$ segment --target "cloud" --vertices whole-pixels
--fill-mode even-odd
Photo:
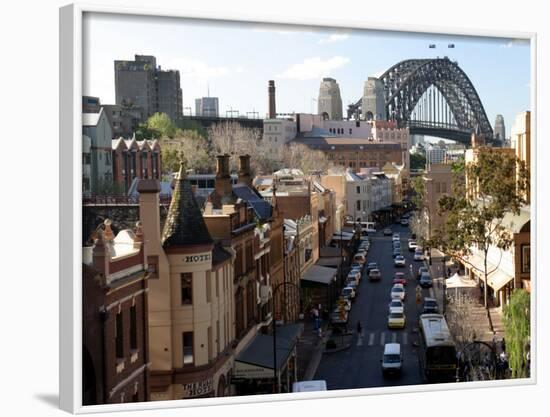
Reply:
[[[328,76],[334,70],[344,66],[350,62],[350,58],[339,56],[336,56],[324,61],[319,57],[307,58],[301,63],[292,65],[282,73],[281,73],[278,78],[289,79],[306,80],[322,78],[324,76]]]
[[[320,44],[324,44],[337,42],[345,40],[349,38],[349,34],[345,33],[336,33],[324,38],[320,39],[318,43]]]
[[[512,39],[507,42],[503,44],[500,45],[501,48],[510,48],[516,46],[528,46],[530,43],[531,42],[527,39]]]
[[[188,59],[184,58],[174,60],[166,65],[167,68],[179,69],[181,78],[189,78],[208,79],[220,77],[228,75],[231,71],[227,66],[213,66],[203,61],[196,59]]]

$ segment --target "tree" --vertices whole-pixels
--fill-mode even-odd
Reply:
[[[488,271],[488,253],[491,247],[496,247],[501,251],[509,249],[513,241],[513,235],[501,224],[506,213],[518,214],[522,205],[526,203],[524,196],[528,187],[528,173],[524,162],[511,155],[486,148],[479,152],[476,161],[465,165],[465,182],[454,182],[451,194],[442,197],[439,201],[439,214],[447,215],[444,226],[435,233],[431,246],[438,245],[448,254],[482,273],[484,277],[484,305],[488,309],[488,291],[487,278],[495,269]],[[483,265],[482,269],[468,260],[474,246],[483,254]]]
[[[282,166],[282,153],[278,150],[269,151],[266,147],[261,137],[261,130],[254,128],[246,128],[235,122],[226,122],[216,124],[208,129],[208,136],[210,143],[212,158],[219,154],[228,154],[234,156],[247,154],[251,156],[251,169],[254,174],[269,174],[281,168]],[[232,171],[237,171],[238,158],[232,158],[230,167]]]
[[[282,152],[282,160],[284,168],[293,168],[300,169],[305,174],[309,174],[319,172],[326,172],[330,164],[326,155],[321,151],[313,150],[302,144],[292,143],[285,147]]]
[[[523,378],[529,376],[529,364],[528,355],[530,348],[529,344],[530,340],[530,297],[526,290],[522,289],[517,289],[512,292],[509,304],[504,307],[503,321],[505,332],[506,349],[508,356],[509,365],[511,369],[513,378]]]
[[[417,209],[410,220],[410,225],[411,231],[417,235],[417,239],[420,240],[421,245],[424,246],[430,235],[430,221],[431,213],[429,213],[429,207],[426,202],[426,189],[423,176],[416,176],[411,179],[411,188],[413,192],[411,200]]]
[[[166,178],[179,169],[180,161],[185,158],[186,168],[195,170],[198,173],[211,173],[215,168],[215,160],[210,154],[208,141],[195,131],[182,131],[178,136],[172,139],[165,138],[161,140],[162,145],[162,162],[163,174]]]
[[[417,153],[411,153],[410,156],[410,168],[413,170],[424,170],[426,165],[426,159],[424,155]]]
[[[182,134],[182,130],[177,127],[166,113],[155,113],[144,123],[139,124],[136,134],[136,138],[139,140],[145,139],[162,138],[173,138]]]

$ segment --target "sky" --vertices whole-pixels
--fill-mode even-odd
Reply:
[[[238,110],[242,116],[256,111],[261,118],[266,116],[268,103],[267,90],[268,80],[275,80],[278,113],[316,112],[319,87],[322,77],[334,77],[339,83],[345,115],[347,105],[361,98],[365,80],[370,76],[381,73],[400,61],[415,58],[433,58],[447,56],[458,64],[471,80],[481,100],[493,128],[496,114],[503,114],[508,137],[516,114],[530,109],[530,46],[528,41],[514,39],[364,30],[350,30],[284,25],[197,20],[178,18],[145,17],[109,14],[87,13],[84,20],[83,94],[98,96],[103,104],[115,103],[114,60],[133,60],[135,54],[154,55],[162,69],[176,69],[180,71],[184,112],[195,111],[194,99],[209,95],[219,98],[220,115],[225,115],[227,110]],[[436,44],[436,49],[430,49],[429,44]],[[450,43],[455,45],[454,49],[447,48]]]

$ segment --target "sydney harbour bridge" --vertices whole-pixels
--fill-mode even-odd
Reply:
[[[409,127],[411,134],[435,136],[466,143],[470,141],[471,134],[475,131],[482,134],[489,141],[493,139],[493,131],[479,96],[470,80],[463,70],[454,62],[445,57],[433,59],[412,59],[399,62],[377,77],[378,93],[383,102],[385,119],[396,121],[399,127]],[[360,98],[355,104],[348,105],[348,118],[369,118],[367,111],[363,115],[364,98]]]

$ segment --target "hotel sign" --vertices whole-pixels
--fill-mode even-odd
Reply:
[[[190,255],[186,255],[183,259],[184,264],[185,263],[199,263],[206,262],[211,260],[211,253],[209,252],[207,253]]]
[[[183,384],[183,389],[185,393],[186,398],[202,396],[207,394],[213,391],[213,378],[209,378],[204,380],[185,384]]]

